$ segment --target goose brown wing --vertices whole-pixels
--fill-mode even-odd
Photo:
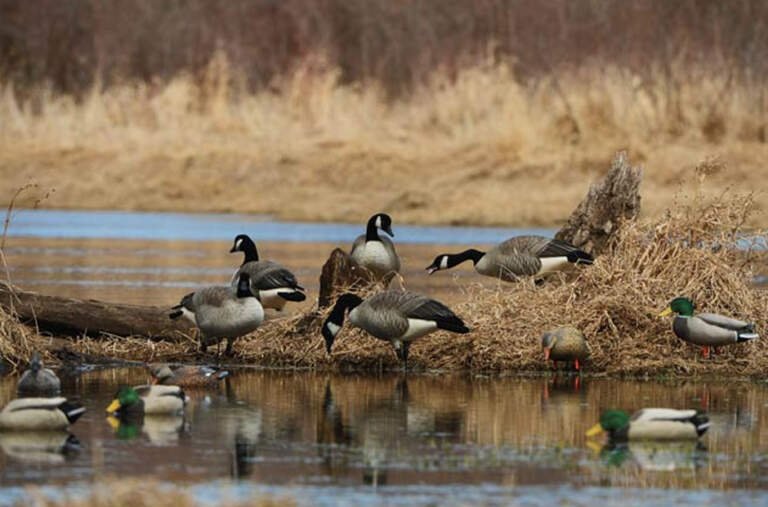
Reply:
[[[400,298],[399,307],[407,318],[427,320],[435,321],[439,328],[453,330],[459,332],[464,332],[468,331],[463,321],[450,309],[442,303],[433,299],[421,295],[408,292],[402,292]]]
[[[295,275],[286,268],[274,262],[270,262],[254,275],[252,275],[251,284],[259,290],[265,290],[288,287],[292,288],[303,289],[299,285]]]

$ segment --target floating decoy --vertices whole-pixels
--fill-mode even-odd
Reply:
[[[352,325],[362,328],[374,337],[391,343],[398,357],[406,369],[410,343],[427,334],[439,329],[461,334],[469,332],[469,327],[447,307],[438,301],[412,292],[397,290],[384,290],[364,300],[358,295],[351,293],[345,293],[338,298],[329,316],[323,325],[322,330],[326,345],[326,350],[330,354],[334,340],[343,325],[346,312],[349,311],[349,320]]]
[[[175,319],[183,315],[191,315],[200,331],[200,349],[204,352],[207,347],[214,344],[219,345],[222,340],[227,339],[225,354],[231,356],[233,340],[257,329],[264,320],[264,311],[261,304],[251,291],[250,284],[250,276],[246,273],[240,273],[237,287],[217,286],[204,288],[183,297],[179,305],[173,307],[169,317]]]
[[[579,330],[571,326],[562,326],[544,333],[541,340],[545,361],[552,360],[556,369],[557,367],[557,362],[562,361],[573,362],[577,371],[581,369],[581,364],[589,358],[590,354],[590,350],[584,334]]]
[[[684,297],[677,297],[670,302],[669,307],[660,313],[659,318],[675,313],[676,315],[673,321],[673,330],[676,336],[685,341],[693,344],[702,346],[703,357],[709,357],[710,347],[715,347],[733,344],[757,339],[759,335],[755,332],[754,324],[712,313],[705,313],[694,315],[695,305],[691,299]]]
[[[697,439],[706,432],[710,425],[708,417],[705,413],[695,410],[680,410],[664,408],[646,408],[636,412],[630,417],[626,412],[619,410],[607,410],[603,412],[598,423],[588,430],[586,436],[592,437],[604,432],[608,433],[610,439],[618,442],[636,440],[688,440]]]
[[[32,357],[28,369],[23,373],[18,383],[17,390],[20,395],[57,395],[60,391],[60,381],[56,374],[51,370],[45,367],[37,352],[35,352]]]
[[[244,260],[237,272],[233,276],[231,284],[236,286],[240,273],[249,273],[252,291],[258,298],[264,308],[271,308],[280,311],[288,301],[299,302],[306,300],[304,288],[300,286],[294,274],[283,266],[275,262],[259,260],[258,252],[255,244],[248,235],[242,234],[235,237],[230,253],[244,252]]]
[[[378,231],[381,230],[393,237],[395,237],[391,227],[392,221],[390,215],[383,213],[378,213],[370,217],[367,223],[366,234],[357,237],[352,246],[350,257],[355,264],[367,270],[379,280],[389,275],[399,273],[400,269],[400,260],[392,241],[385,236],[380,236]]]
[[[121,417],[139,417],[143,415],[174,415],[183,411],[187,399],[182,389],[178,386],[154,385],[144,385],[135,387],[121,386],[110,405],[105,409],[108,414],[117,414]]]
[[[179,365],[173,366],[166,364],[149,364],[148,368],[155,384],[164,385],[176,385],[182,387],[197,387],[214,386],[229,375],[228,371],[213,367],[189,365],[191,366]]]
[[[426,269],[430,275],[439,270],[449,269],[469,259],[473,262],[475,270],[480,274],[507,281],[516,281],[521,277],[532,277],[540,279],[556,271],[561,271],[574,264],[593,264],[593,256],[564,241],[531,235],[513,237],[495,246],[486,252],[475,249],[469,249],[457,254],[439,254]]]
[[[0,430],[38,431],[59,430],[65,430],[72,424],[85,412],[85,408],[80,404],[62,397],[53,398],[19,398],[8,403],[0,413]]]

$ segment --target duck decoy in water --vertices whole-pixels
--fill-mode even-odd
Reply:
[[[60,381],[56,374],[51,370],[45,367],[37,352],[35,352],[32,357],[28,369],[22,374],[17,387],[18,394],[23,396],[36,395],[57,395],[60,391]]]
[[[526,235],[511,238],[493,247],[486,252],[475,249],[469,249],[457,254],[439,254],[426,269],[430,275],[437,271],[450,269],[467,260],[472,260],[475,269],[479,274],[507,281],[516,281],[522,277],[533,277],[538,280],[554,272],[561,271],[575,264],[593,264],[593,256],[564,241],[533,235]]]
[[[249,273],[252,292],[257,296],[264,308],[270,308],[282,311],[287,301],[300,302],[306,299],[304,288],[300,286],[294,274],[283,266],[275,262],[260,260],[255,243],[248,235],[240,234],[235,237],[230,253],[243,252],[244,256],[243,262],[232,278],[231,285],[236,286],[240,273]]]
[[[148,364],[148,368],[153,379],[153,383],[161,385],[176,385],[182,387],[205,387],[218,385],[218,383],[229,375],[228,371],[213,367],[208,366],[186,365],[176,365],[172,366],[164,363],[158,364]]]
[[[436,330],[441,329],[456,333],[469,333],[469,327],[447,307],[438,301],[416,293],[399,290],[384,290],[364,300],[354,293],[345,293],[338,298],[330,314],[323,325],[322,330],[326,345],[326,350],[330,353],[335,338],[343,325],[346,312],[348,311],[350,324],[363,329],[376,338],[390,342],[406,370],[410,343]]]
[[[676,315],[673,321],[673,330],[676,336],[687,342],[702,346],[702,352],[705,357],[709,357],[710,347],[716,347],[754,340],[760,336],[755,332],[754,324],[721,315],[710,313],[703,313],[694,315],[695,305],[691,299],[684,297],[677,297],[671,301],[668,307],[660,313],[659,318],[675,313]]]
[[[581,364],[589,358],[590,354],[590,350],[585,337],[582,332],[571,326],[562,326],[546,332],[542,336],[541,342],[544,355],[545,361],[552,360],[556,369],[558,361],[574,362],[574,367],[578,372],[581,368]]]
[[[608,433],[610,439],[617,442],[639,440],[684,440],[697,439],[705,433],[710,425],[708,417],[705,413],[695,410],[680,410],[665,408],[645,408],[636,412],[630,417],[626,412],[619,410],[607,410],[603,412],[598,423],[588,430],[586,434],[590,438],[604,432]]]
[[[37,431],[64,430],[74,423],[85,412],[85,408],[80,404],[62,397],[53,398],[21,398],[13,400],[6,405],[0,413],[0,430]]]
[[[237,338],[253,331],[260,326],[264,318],[264,311],[261,304],[251,291],[249,274],[244,272],[239,275],[237,287],[219,286],[204,288],[184,296],[179,305],[173,307],[169,317],[175,319],[185,315],[192,319],[200,331],[200,349],[204,352],[209,345],[219,345],[222,340],[227,339],[225,354],[231,355],[233,342]]]
[[[379,235],[379,229],[394,237],[391,225],[393,219],[386,213],[377,213],[368,220],[365,234],[357,237],[353,243],[350,253],[350,257],[354,263],[370,272],[376,279],[381,280],[387,276],[399,273],[400,269],[400,260],[392,241],[388,237]]]
[[[135,387],[125,386],[120,387],[110,405],[105,409],[108,414],[116,414],[123,418],[140,417],[144,415],[174,415],[182,412],[186,403],[186,398],[182,389],[178,386],[154,385],[144,385]]]

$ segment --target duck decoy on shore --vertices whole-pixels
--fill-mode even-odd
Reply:
[[[175,415],[182,412],[186,403],[186,397],[182,389],[178,386],[154,385],[144,385],[135,387],[125,386],[120,387],[110,405],[105,409],[108,414],[116,414],[123,418],[139,417],[145,415]]]
[[[74,423],[85,412],[85,408],[80,404],[62,397],[53,398],[21,398],[13,400],[6,405],[0,413],[0,430],[35,431],[64,430]]]
[[[390,236],[395,237],[391,227],[392,221],[390,215],[383,213],[377,213],[368,220],[365,234],[357,237],[353,243],[350,253],[351,260],[357,265],[370,272],[376,279],[381,280],[388,276],[399,273],[400,269],[400,260],[392,241],[388,238],[379,234],[380,229]]]
[[[406,291],[389,289],[378,293],[364,300],[358,295],[351,293],[345,293],[338,298],[329,316],[323,324],[322,332],[326,345],[326,350],[330,354],[334,339],[343,326],[345,315],[348,311],[350,324],[363,329],[376,338],[390,342],[394,348],[397,356],[403,363],[403,367],[407,369],[409,347],[412,342],[425,335],[439,329],[462,334],[470,331],[463,321],[442,303],[422,295]]]
[[[182,387],[199,387],[216,386],[218,383],[229,375],[228,371],[213,367],[192,365],[172,365],[161,363],[147,365],[155,385],[176,385]]]
[[[215,344],[219,346],[221,341],[226,339],[227,343],[225,351],[225,355],[231,355],[234,340],[257,329],[264,320],[264,311],[261,304],[251,291],[250,280],[250,274],[242,272],[239,276],[237,287],[221,286],[207,287],[186,295],[182,299],[179,305],[173,307],[169,317],[175,319],[185,315],[194,320],[200,332],[200,349],[204,352],[209,345]]]
[[[691,299],[684,297],[677,297],[671,301],[668,307],[658,315],[662,317],[676,313],[673,323],[673,330],[676,336],[685,341],[693,344],[702,346],[703,357],[709,357],[711,347],[716,347],[754,340],[760,336],[755,332],[754,324],[713,313],[703,313],[694,315],[695,305]]]
[[[586,432],[587,437],[592,437],[607,431],[610,440],[618,442],[637,440],[690,440],[697,439],[705,433],[710,425],[709,419],[705,413],[695,410],[680,410],[665,408],[645,408],[636,412],[630,417],[626,412],[619,410],[607,410],[602,413],[600,421]]]
[[[522,277],[533,277],[538,280],[552,273],[563,270],[574,264],[593,264],[593,256],[564,241],[533,235],[526,235],[511,238],[493,247],[486,252],[475,249],[469,249],[457,254],[439,254],[426,269],[430,275],[437,271],[450,269],[467,260],[472,260],[476,271],[480,274],[506,281],[516,281]]]
[[[282,311],[287,301],[300,302],[306,299],[303,287],[299,285],[295,275],[285,267],[275,262],[266,260],[259,260],[258,251],[254,242],[248,235],[242,234],[235,237],[230,253],[243,252],[244,256],[243,262],[232,278],[231,285],[236,286],[240,273],[249,273],[252,291],[259,299],[264,308],[270,308]]]
[[[590,355],[590,351],[589,346],[583,333],[579,330],[571,326],[562,326],[546,332],[542,336],[541,342],[545,360],[546,361],[552,360],[556,369],[558,361],[573,362],[576,370],[580,371],[582,363],[588,359]]]
[[[57,395],[60,391],[60,381],[56,374],[51,370],[45,367],[37,352],[35,352],[32,357],[28,368],[22,375],[18,383],[17,390],[20,396],[41,395]]]

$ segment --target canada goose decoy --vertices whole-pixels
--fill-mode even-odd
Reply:
[[[251,278],[251,288],[265,308],[272,308],[279,311],[283,309],[287,301],[300,302],[306,299],[304,288],[299,285],[293,273],[283,266],[273,261],[260,261],[256,245],[248,235],[242,234],[235,237],[230,253],[244,252],[244,260],[237,272],[233,276],[231,284],[236,285],[240,273],[248,273]]]
[[[393,243],[388,237],[379,235],[379,229],[394,237],[391,225],[392,221],[390,216],[384,213],[379,213],[371,216],[367,223],[366,234],[358,236],[353,243],[350,253],[350,257],[355,264],[367,270],[379,280],[388,275],[400,272],[400,260]]]
[[[139,417],[145,415],[174,415],[183,411],[187,399],[182,389],[178,386],[154,385],[144,385],[135,387],[123,386],[117,391],[113,400],[105,411],[110,414],[117,414],[122,418]]]
[[[229,375],[228,371],[213,367],[205,366],[185,366],[183,365],[173,366],[166,364],[150,364],[148,368],[153,379],[153,384],[164,385],[176,385],[182,387],[197,387],[214,386]]]
[[[220,343],[223,339],[227,340],[225,355],[232,355],[232,345],[235,339],[257,329],[264,319],[264,311],[261,304],[251,291],[250,284],[250,274],[242,272],[239,276],[237,287],[218,286],[207,287],[186,295],[179,304],[173,307],[169,317],[175,319],[183,315],[192,316],[200,332],[201,351],[205,351],[207,346]]]
[[[557,362],[561,361],[574,362],[574,367],[578,372],[581,368],[581,363],[587,360],[590,355],[590,350],[584,334],[577,329],[571,326],[563,326],[543,333],[541,342],[545,361],[553,360],[555,369],[557,366]]]
[[[573,264],[593,264],[593,256],[564,241],[540,236],[528,235],[513,237],[484,252],[474,249],[469,249],[457,254],[439,254],[426,269],[430,275],[437,271],[451,268],[470,259],[478,273],[506,281],[516,281],[521,277],[531,276],[539,279],[556,271],[560,271]]]
[[[338,298],[329,316],[323,325],[322,332],[326,345],[326,350],[330,354],[335,337],[343,325],[346,312],[349,311],[349,320],[352,325],[362,328],[374,337],[391,343],[398,357],[406,369],[410,343],[427,334],[440,329],[462,334],[470,332],[464,322],[442,303],[419,294],[398,290],[385,290],[364,300],[355,294],[345,293]]]
[[[19,381],[17,388],[19,395],[36,395],[40,394],[49,395],[54,395],[60,393],[60,380],[52,370],[45,368],[40,358],[38,353],[35,352],[32,357],[28,369],[23,373]]]
[[[638,440],[690,440],[697,439],[706,432],[710,425],[708,417],[705,413],[695,410],[680,410],[664,408],[646,408],[636,412],[630,417],[626,412],[619,410],[607,410],[602,413],[600,421],[586,432],[587,437],[592,437],[604,432],[608,433],[610,439],[616,442]]]
[[[72,424],[85,412],[85,408],[77,402],[69,401],[63,397],[53,398],[19,398],[8,403],[0,413],[0,430],[33,431],[65,430]]]
[[[673,313],[677,314],[673,321],[673,330],[676,336],[687,342],[702,346],[703,357],[709,357],[710,347],[715,347],[749,341],[759,337],[754,328],[754,324],[712,313],[705,313],[694,315],[695,305],[691,299],[684,297],[677,297],[670,302],[669,307],[660,313],[659,317],[667,316]]]

